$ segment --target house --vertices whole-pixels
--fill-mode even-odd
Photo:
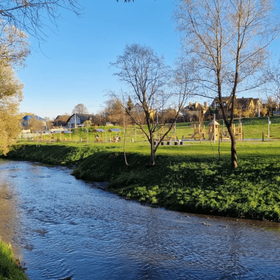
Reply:
[[[69,115],[58,115],[54,121],[53,122],[53,126],[56,127],[66,127],[67,125],[67,120],[69,119]]]
[[[34,131],[38,131],[46,129],[46,120],[38,116],[34,115],[25,115],[22,119],[22,123],[23,129],[30,129]]]
[[[242,116],[243,117],[253,117],[258,115],[262,109],[263,107],[262,102],[257,98],[243,98],[245,97],[239,98],[235,97],[235,103],[234,116],[238,117]],[[231,113],[232,103],[232,98],[230,97],[223,97],[220,104],[219,99],[220,98],[215,98],[211,106],[215,109],[218,116],[222,116],[221,105],[222,102],[222,104],[224,109],[228,117],[230,117]]]
[[[86,120],[87,121],[93,121],[94,117],[92,114],[77,114],[75,113],[68,118],[67,122],[67,126],[70,128],[74,128],[79,126],[83,126]]]
[[[190,102],[188,106],[184,107],[181,111],[181,112],[184,117],[185,121],[199,121],[204,116],[208,109],[208,107],[207,102],[204,102],[204,105],[199,104],[201,103],[196,102],[194,103]]]
[[[102,125],[105,126],[115,126],[116,124],[116,122],[106,122]]]
[[[227,110],[229,110],[231,107],[231,97],[222,97],[221,100],[221,104],[220,101],[219,103],[219,98],[215,98],[212,104],[211,103],[211,107],[216,109],[217,108],[218,110],[221,106],[221,105],[222,102],[223,107]]]

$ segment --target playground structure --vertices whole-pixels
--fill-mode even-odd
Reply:
[[[166,135],[164,139],[162,140],[165,141],[177,141],[179,140],[177,136],[176,129],[176,124],[173,124],[173,126],[169,132],[168,134],[171,133],[171,136]],[[166,132],[165,129],[167,130],[170,129],[170,125],[172,124],[166,124],[162,126],[161,125],[160,132],[160,137],[158,138],[161,138],[165,133]]]
[[[227,130],[226,131],[224,125],[221,131],[220,125],[217,121],[213,120],[213,121],[209,123],[209,127],[208,131],[209,135],[209,140],[229,140],[230,138],[229,134]],[[237,140],[242,140],[242,123],[238,123],[240,124],[237,126],[234,124],[232,124],[232,128],[233,132],[234,135]]]
[[[55,131],[49,131],[31,132],[23,133],[26,135],[21,135],[21,138],[25,138],[30,139],[36,141],[71,141],[71,136],[72,132],[67,130],[62,131],[58,130],[53,130]],[[67,138],[66,135],[69,135]]]
[[[176,145],[178,141],[182,141],[189,139],[189,140],[193,139],[194,140],[206,140],[206,139],[215,141],[218,140],[226,140],[230,139],[228,132],[223,125],[222,130],[220,123],[215,120],[212,120],[208,125],[208,132],[207,130],[205,126],[206,125],[197,124],[193,124],[193,134],[185,139],[184,135],[180,140],[179,139],[176,133],[176,128],[175,124],[174,126],[169,133],[163,140],[163,144],[161,145],[165,145],[165,144],[169,145],[173,143]],[[235,136],[237,140],[242,140],[242,123],[239,123],[239,125],[232,124],[233,133]],[[165,132],[167,127],[163,126],[162,126],[160,130],[160,138]],[[158,137],[156,137],[155,141],[157,142],[159,141]]]
[[[191,137],[191,139],[197,140],[197,139],[201,140],[205,140],[206,136],[206,132],[205,125],[201,126],[200,123],[197,127],[196,124],[193,125],[194,130],[194,134]]]
[[[227,127],[220,121],[213,120],[207,125],[197,123],[192,125],[192,128],[188,123],[186,126],[181,124],[171,126],[171,124],[162,125],[156,133],[155,131],[154,143],[158,145],[160,138],[171,128],[170,132],[165,136],[160,145],[187,145],[186,141],[197,140],[201,141],[205,140],[216,141],[229,140],[230,138]],[[95,130],[93,126],[90,131],[74,131],[59,129],[53,129],[49,131],[32,132],[28,131],[24,131],[20,136],[22,140],[26,139],[34,141],[41,141],[54,142],[59,141],[88,142],[86,143],[93,142],[97,143],[110,142],[115,143],[123,141],[123,132],[121,128],[111,128],[107,130],[99,128],[96,125]],[[242,132],[242,122],[238,124],[235,119],[236,124],[232,124],[232,130],[236,140],[242,140],[244,136]],[[134,127],[125,135],[129,138],[130,142],[136,142],[136,128]],[[141,134],[138,141],[147,141],[144,134]],[[131,136],[135,138],[130,140]]]
[[[103,133],[106,131],[103,129],[94,129],[93,131],[95,134],[95,138],[94,142],[102,142],[104,141],[103,137]]]
[[[220,124],[214,119],[213,121],[209,123],[208,134],[209,132],[209,140],[214,140],[214,141],[219,139],[220,135]]]
[[[242,125],[241,121],[237,127],[235,124],[232,124],[233,135],[234,135],[236,140],[242,140],[243,138]],[[225,130],[224,126],[222,130],[220,133],[221,139],[224,140],[229,140],[230,138],[229,134],[227,130],[225,132]]]
[[[121,142],[121,134],[122,130],[117,128],[113,128],[108,130],[109,134],[109,142]],[[112,137],[112,133],[115,133],[115,136]]]

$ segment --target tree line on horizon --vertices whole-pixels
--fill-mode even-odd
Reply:
[[[266,66],[270,56],[267,48],[280,36],[280,27],[279,20],[274,12],[275,0],[178,0],[176,9],[173,16],[182,39],[182,48],[180,56],[176,63],[176,70],[165,64],[164,57],[157,54],[153,49],[148,46],[132,43],[125,46],[123,54],[118,56],[115,62],[110,63],[117,71],[113,74],[126,86],[127,92],[110,93],[118,101],[122,109],[126,114],[145,134],[151,146],[151,165],[155,165],[155,156],[158,146],[163,138],[155,145],[154,135],[160,127],[154,115],[170,107],[173,109],[173,123],[178,119],[180,111],[186,104],[189,97],[195,94],[204,97],[217,97],[220,104],[220,109],[231,140],[231,160],[233,169],[238,166],[237,159],[236,141],[232,128],[234,115],[236,95],[241,92],[254,89],[269,83],[275,85],[279,96],[279,65]],[[9,120],[14,119],[22,94],[23,85],[16,79],[15,72],[18,67],[23,65],[26,58],[30,52],[27,33],[41,40],[44,35],[43,31],[46,26],[42,19],[45,12],[55,25],[61,8],[69,9],[78,15],[81,8],[79,0],[33,0],[25,1],[5,1],[0,4],[1,30],[0,38],[1,64],[1,119],[8,119],[4,116],[9,114]],[[15,125],[16,121],[1,121],[0,143],[3,154],[7,153],[10,145],[15,141],[18,130]],[[131,105],[136,103],[141,109],[144,115],[144,122],[148,129],[148,133],[143,127]],[[229,96],[231,101],[231,115],[226,112],[222,99]]]

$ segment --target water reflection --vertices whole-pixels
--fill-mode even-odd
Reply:
[[[21,248],[22,258],[28,265],[28,275],[31,280],[44,279],[62,279],[68,277],[75,279],[280,279],[280,249],[278,245],[280,240],[279,224],[265,222],[240,220],[200,215],[193,215],[152,208],[119,198],[113,194],[98,189],[95,185],[76,180],[67,169],[48,167],[22,162],[5,162],[0,162],[0,197],[5,214],[0,215],[1,222],[0,235],[10,239],[17,246]],[[8,197],[3,204],[2,197]]]
[[[8,183],[5,176],[1,176],[5,173],[5,169],[2,169],[0,179],[1,180],[0,187],[0,235],[2,240],[7,243],[16,244],[16,239],[21,235],[18,231],[20,228],[19,219],[20,221],[20,214],[17,207],[17,195],[13,188],[13,185]],[[20,257],[20,251],[17,246],[13,246],[13,250],[18,257]],[[1,160],[0,163],[1,165]]]

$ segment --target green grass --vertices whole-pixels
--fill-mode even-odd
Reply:
[[[265,139],[267,139],[268,129],[268,117],[261,117],[259,118],[243,118],[242,123],[243,131],[245,139],[262,139],[262,133],[266,134],[265,135]],[[193,124],[195,123],[176,123],[176,130],[172,129],[167,136],[169,137],[176,136],[180,139],[184,138],[187,139],[191,137],[194,133]],[[95,141],[95,137],[96,133],[90,132],[87,134],[85,129],[80,128],[75,131],[73,130],[71,137],[71,141],[76,142],[82,142],[86,143],[88,142],[92,143]],[[132,140],[138,142],[142,142],[147,140],[145,136],[141,130],[133,125],[127,127],[127,134],[126,138],[128,143]],[[280,139],[280,117],[270,117],[271,124],[270,127],[270,134],[272,138]],[[115,132],[109,133],[108,131],[111,127],[100,126],[99,128],[104,129],[106,132],[101,135],[99,132],[99,137],[103,139],[103,142],[109,142],[109,139],[117,135]],[[157,138],[167,130],[168,124],[158,131],[154,136]],[[226,130],[222,120],[218,120],[220,124],[220,130]],[[70,141],[70,134],[65,134],[62,140],[64,143],[64,139]],[[60,142],[60,134],[56,134],[54,138],[56,141]],[[210,121],[205,121],[204,124],[207,132]],[[50,136],[47,135],[43,138],[47,141],[50,141]],[[239,119],[234,120],[235,125],[239,125]],[[122,140],[124,138],[123,131],[120,135]],[[119,128],[123,130],[123,128],[119,126],[115,126],[114,128]],[[22,142],[25,142],[22,138]]]
[[[86,143],[85,136],[82,132],[73,135],[74,142],[62,142],[58,141],[54,143],[20,141],[8,155],[8,158],[35,161],[56,165],[65,165],[75,167],[73,173],[77,178],[95,181],[109,181],[108,188],[115,193],[128,199],[134,199],[140,202],[162,206],[171,209],[181,211],[258,219],[264,219],[280,222],[280,141],[274,142],[264,141],[245,142],[237,141],[237,147],[239,168],[232,170],[230,166],[230,143],[225,141],[218,143],[206,141],[187,141],[184,146],[159,146],[156,157],[156,167],[150,168],[146,165],[149,161],[150,148],[145,138],[137,129],[135,144],[128,141],[135,138],[135,127],[129,127],[126,148],[129,166],[125,166],[123,155],[123,143],[94,143],[94,134],[89,134],[90,145]],[[0,240],[0,279],[28,279],[15,262],[11,249]],[[250,118],[242,120],[245,139],[262,139],[262,132],[267,133],[267,118]],[[192,123],[179,123],[176,127],[177,138],[188,137],[193,134]],[[280,117],[271,118],[271,134],[275,138],[280,138]],[[174,129],[168,136],[174,135]],[[103,139],[109,139],[109,133]],[[79,142],[80,138],[84,138],[84,142]]]
[[[12,250],[10,245],[6,244],[0,239],[0,280],[4,280],[8,279],[15,280],[26,280],[28,279],[20,265],[20,262],[15,260]]]
[[[230,142],[215,143],[203,142],[189,142],[184,146],[160,146],[156,158],[156,167],[150,168],[146,165],[149,161],[149,143],[128,143],[127,148],[129,166],[125,166],[121,143],[94,144],[90,145],[70,143],[54,145],[34,145],[19,146],[9,153],[9,157],[42,162],[51,164],[76,165],[73,173],[77,178],[95,181],[108,181],[110,190],[129,199],[135,199],[141,202],[163,206],[167,208],[182,211],[259,219],[266,219],[276,221],[280,221],[280,177],[279,170],[280,142],[238,142],[237,146],[239,167],[233,171],[230,166]]]

